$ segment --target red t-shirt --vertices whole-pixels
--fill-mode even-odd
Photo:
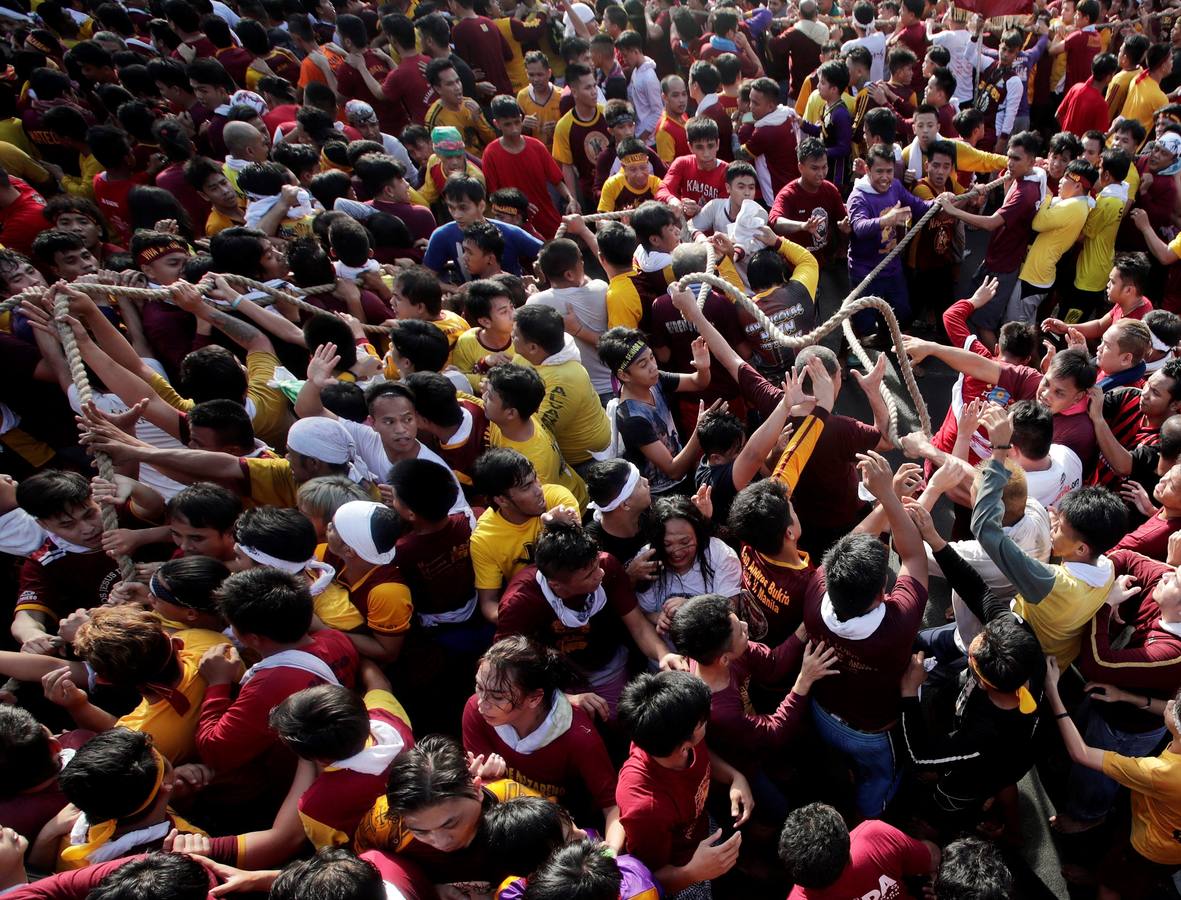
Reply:
[[[511,748],[478,712],[478,698],[474,695],[468,699],[463,712],[462,732],[464,748],[477,755],[497,753],[503,757],[508,768],[506,777],[530,788],[570,809],[582,812],[605,809],[615,805],[616,773],[603,742],[587,712],[573,707],[570,725],[564,732],[542,747],[527,753]]]
[[[1124,549],[1134,551],[1157,560],[1165,560],[1169,537],[1175,532],[1181,530],[1181,517],[1163,519],[1155,514],[1130,533],[1124,536],[1113,549]]]
[[[894,588],[884,599],[885,614],[871,635],[858,641],[837,635],[827,627],[821,616],[821,605],[826,593],[825,570],[821,567],[807,590],[804,607],[804,622],[810,641],[823,641],[836,652],[839,674],[818,681],[813,690],[814,698],[825,710],[841,718],[852,728],[864,731],[879,731],[898,718],[900,701],[899,680],[909,663],[914,639],[921,624],[928,593],[926,588],[911,576],[899,578]]]
[[[398,66],[387,75],[383,85],[383,92],[387,98],[396,98],[394,102],[400,107],[399,125],[393,133],[400,134],[402,127],[409,123],[423,124],[427,111],[436,98],[432,88],[420,69],[420,64],[428,59],[419,53],[402,59]]]
[[[932,870],[930,851],[926,845],[884,822],[877,820],[867,820],[850,831],[850,861],[836,882],[823,889],[811,889],[795,886],[789,894],[787,900],[842,900],[876,898],[883,900],[912,900],[904,879],[929,874]]]
[[[49,227],[42,212],[46,204],[41,195],[24,181],[13,176],[9,179],[12,186],[18,190],[19,195],[13,203],[0,210],[0,243],[6,247],[28,255],[32,254],[32,243],[38,234]]]
[[[202,762],[219,771],[228,772],[249,763],[277,744],[278,738],[268,725],[269,712],[278,704],[297,691],[323,683],[321,678],[306,670],[283,666],[259,671],[231,700],[233,684],[212,685],[207,688],[201,708],[196,738],[197,749]],[[355,680],[358,661],[357,652],[349,638],[340,632],[328,629],[311,633],[312,643],[302,649],[322,660],[330,666],[341,684],[351,688]]]
[[[94,176],[93,185],[95,200],[111,226],[113,235],[121,244],[128,245],[131,234],[131,227],[128,195],[134,186],[149,184],[150,180],[147,172],[139,172],[127,179],[112,180],[108,177],[108,173],[104,171]],[[0,231],[0,239],[7,243],[8,234],[4,231]],[[45,225],[42,217],[40,230],[44,230]]]
[[[626,833],[626,851],[639,858],[653,873],[666,865],[683,866],[689,862],[699,843],[708,836],[708,818],[704,810],[710,784],[711,767],[708,749],[703,742],[694,749],[693,758],[688,768],[681,770],[670,769],[659,764],[649,754],[632,744],[628,758],[620,770],[615,797]]]
[[[296,114],[300,108],[298,104],[282,104],[264,113],[262,117],[265,124],[272,137],[280,126],[295,120]]]
[[[460,19],[453,25],[452,40],[456,54],[473,68],[482,70],[486,81],[492,83],[500,94],[515,95],[505,64],[512,59],[512,52],[505,38],[495,23],[487,17],[479,15]]]
[[[727,163],[719,160],[713,169],[704,172],[699,166],[695,157],[690,153],[678,157],[670,164],[667,172],[657,193],[656,199],[666,202],[673,197],[683,200],[692,200],[703,206],[710,200],[728,196],[726,181]]]
[[[615,659],[619,648],[631,646],[631,638],[621,618],[638,607],[634,589],[621,563],[609,554],[600,553],[599,560],[604,572],[602,587],[606,594],[606,605],[581,626],[571,627],[564,625],[557,617],[536,580],[537,568],[533,565],[527,566],[515,574],[506,587],[499,603],[496,640],[519,633],[560,651],[584,676],[600,671]]]
[[[525,146],[518,154],[504,148],[500,140],[492,142],[484,149],[482,164],[488,195],[503,187],[517,187],[524,193],[531,204],[530,219],[544,239],[551,240],[561,220],[550,193],[550,186],[562,183],[562,173],[546,146],[535,138],[524,136]]]
[[[1073,85],[1067,92],[1057,111],[1057,118],[1062,131],[1068,131],[1076,135],[1081,135],[1090,130],[1106,131],[1110,121],[1110,115],[1104,94],[1094,87],[1093,78],[1088,78]]]
[[[827,180],[823,181],[816,192],[808,192],[798,178],[783,186],[776,196],[768,217],[770,223],[781,217],[796,221],[805,222],[815,215],[820,218],[820,225],[815,234],[797,232],[787,235],[790,239],[800,244],[817,256],[822,266],[829,259],[838,223],[846,217],[847,211],[839,191],[833,183]]]

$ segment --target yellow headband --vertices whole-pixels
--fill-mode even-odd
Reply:
[[[89,826],[85,843],[68,846],[61,853],[61,858],[68,868],[81,868],[88,864],[90,855],[112,839],[118,825],[119,818],[113,818]],[[153,746],[151,750],[156,766],[156,773],[153,786],[147,797],[141,805],[120,818],[128,819],[143,812],[157,800],[167,766],[163,755]]]
[[[1015,696],[1018,701],[1020,713],[1028,715],[1034,713],[1037,709],[1037,703],[1026,685],[1022,684],[1016,691],[1003,691],[994,685],[983,676],[972,653],[980,648],[984,642],[984,635],[980,632],[972,642],[968,656],[969,667],[983,687],[1002,693],[1007,693]]]
[[[634,165],[649,162],[649,158],[646,153],[636,152],[625,156],[620,159],[621,165]]]

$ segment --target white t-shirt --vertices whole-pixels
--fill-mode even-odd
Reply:
[[[670,597],[692,597],[705,593],[715,593],[728,597],[736,596],[742,589],[742,570],[740,561],[735,551],[718,538],[711,538],[704,557],[713,576],[705,579],[697,560],[685,574],[666,573],[663,578],[659,578],[646,590],[639,593],[637,598],[640,606],[646,613],[657,613]],[[647,545],[640,550],[640,554],[651,548]]]
[[[583,324],[593,331],[601,333],[607,329],[606,297],[608,286],[606,282],[598,279],[592,279],[580,287],[543,290],[530,296],[526,303],[544,305],[554,309],[564,316],[571,308]],[[613,389],[611,372],[599,358],[596,348],[582,341],[575,339],[581,361],[597,394],[611,393]]]
[[[950,54],[949,67],[956,80],[956,89],[951,101],[956,106],[972,98],[974,75],[972,63],[968,59],[966,51],[971,39],[971,33],[965,29],[959,30],[946,30],[931,37],[932,45],[946,48]]]
[[[368,469],[373,480],[378,483],[386,483],[393,464],[385,452],[379,433],[371,426],[342,418],[336,419],[354,439],[357,449],[357,454]],[[465,512],[475,527],[475,519],[461,487],[451,468],[439,455],[419,441],[416,458],[439,464],[451,474],[457,489],[457,497],[448,513]]]
[[[862,46],[869,50],[872,58],[870,74],[870,80],[875,82],[885,80],[886,36],[880,32],[875,32],[860,38],[855,38],[844,43],[841,47],[841,52],[844,56],[852,47]]]
[[[1037,500],[1048,509],[1053,509],[1065,494],[1081,486],[1083,469],[1080,459],[1074,451],[1064,445],[1052,444],[1049,453],[1051,464],[1048,469],[1041,471],[1025,471],[1028,496]]]

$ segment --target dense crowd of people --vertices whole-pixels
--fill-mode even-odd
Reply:
[[[0,0],[0,301],[0,448],[0,549],[9,628],[0,670],[0,892],[13,900],[198,900],[244,892],[284,900],[694,900],[711,896],[957,900],[1047,896],[1023,854],[1021,781],[1034,770],[1055,811],[1049,823],[1072,893],[1107,898],[1171,897],[1181,847],[1181,102],[1181,5],[1149,0],[1039,0],[969,13],[942,0],[556,0],[149,0]],[[883,384],[903,353],[926,375],[933,359],[957,373],[946,416],[934,435],[896,432]],[[898,348],[873,308],[851,320],[875,362],[862,366],[844,341],[788,348],[871,274],[865,293],[888,301],[907,336]],[[711,263],[729,291],[700,283]]]

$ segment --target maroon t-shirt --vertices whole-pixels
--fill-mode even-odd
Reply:
[[[884,599],[885,614],[870,636],[857,640],[842,637],[831,631],[822,619],[821,608],[826,592],[825,569],[820,567],[805,596],[804,621],[809,639],[814,642],[823,641],[836,652],[839,674],[817,681],[813,689],[813,697],[825,710],[845,721],[852,728],[869,732],[883,730],[898,718],[900,701],[899,680],[910,661],[913,642],[920,626],[928,594],[927,589],[911,576],[899,578],[894,588]]]
[[[634,589],[621,563],[609,554],[600,553],[599,558],[604,574],[602,585],[607,601],[605,606],[589,618],[584,625],[569,627],[558,619],[536,580],[537,568],[533,564],[521,569],[509,582],[500,600],[496,640],[519,633],[560,651],[581,673],[588,674],[600,671],[613,661],[620,647],[630,646],[630,635],[621,618],[638,607]]]
[[[41,789],[17,794],[0,801],[0,825],[11,829],[33,841],[44,825],[64,808],[68,802],[55,777],[50,783]],[[59,735],[56,739],[62,750],[75,751],[95,735],[93,731],[77,729]]]
[[[999,273],[1017,272],[1027,255],[1031,236],[1031,224],[1040,200],[1040,189],[1036,183],[1022,179],[1013,183],[1006,195],[1003,203],[997,212],[1005,222],[992,236],[987,249],[984,264],[988,271]]]
[[[101,550],[74,552],[60,548],[52,539],[48,539],[22,563],[19,578],[19,591],[15,611],[37,612],[58,620],[79,608],[90,609],[106,603],[111,587],[121,579],[115,562]]]
[[[691,371],[692,343],[699,336],[695,326],[680,315],[667,293],[657,298],[652,304],[649,316],[649,336],[652,349],[668,349],[668,360],[661,360],[661,367],[669,371],[684,372]],[[711,291],[707,297],[703,309],[705,316],[723,336],[731,347],[736,347],[745,340],[736,305],[718,291]],[[691,396],[703,401],[707,407],[717,399],[733,399],[738,393],[737,386],[723,364],[716,358],[712,358],[710,385],[704,390]]]
[[[791,119],[781,124],[754,128],[744,140],[744,146],[751,156],[764,158],[770,175],[772,197],[786,184],[799,176],[799,166],[797,154],[797,140]]]
[[[473,569],[470,557],[471,525],[466,513],[455,513],[448,517],[447,523],[441,530],[426,534],[409,532],[398,540],[396,546],[396,558],[403,579],[409,588],[418,613],[437,614],[462,609],[475,594]]]
[[[462,729],[464,749],[475,754],[500,754],[507,765],[507,777],[561,803],[565,808],[585,812],[605,809],[615,805],[616,773],[603,741],[588,714],[581,709],[573,708],[571,723],[565,731],[542,747],[527,753],[511,748],[477,710],[478,698],[474,695],[468,699],[463,712]]]
[[[1100,34],[1097,30],[1082,30],[1073,32],[1066,37],[1065,42],[1066,69],[1065,74],[1064,90],[1068,90],[1076,83],[1086,81],[1092,74],[1091,70],[1092,60],[1102,51],[1102,42]]]
[[[425,120],[427,110],[436,97],[419,64],[430,60],[419,53],[402,59],[398,66],[389,73],[383,83],[383,92],[387,98],[395,98],[395,112],[401,111],[397,118],[398,124],[392,133],[399,134],[404,126],[411,123],[422,124]]]
[[[888,824],[878,820],[867,820],[850,831],[850,860],[837,881],[825,888],[813,889],[794,886],[787,900],[844,900],[874,897],[883,900],[913,900],[904,879],[931,873],[931,853],[926,845]]]
[[[793,493],[793,505],[807,535],[808,527],[832,529],[851,524],[863,504],[857,494],[856,454],[871,450],[880,442],[881,434],[877,429],[857,420],[818,409],[813,413],[825,426]],[[782,396],[782,391],[773,385],[752,367],[744,363],[739,372],[739,388],[744,400],[765,416],[772,412]],[[798,418],[793,421],[797,428],[802,420]]]
[[[402,109],[400,100],[388,96],[380,100],[374,96],[366,85],[362,74],[346,61],[336,72],[338,85],[337,92],[338,97],[360,98],[369,103],[376,113],[381,131],[397,135],[404,126]],[[378,84],[383,84],[391,70],[390,65],[380,56],[369,49],[363,52],[364,63],[368,71]]]
[[[797,178],[783,187],[776,196],[768,217],[770,223],[781,217],[805,223],[814,215],[820,217],[820,226],[814,234],[801,231],[792,233],[786,236],[815,254],[822,267],[830,259],[838,232],[837,226],[847,215],[846,207],[836,186],[828,180],[823,181],[816,192],[808,192]]]
[[[452,38],[455,52],[474,69],[482,69],[485,81],[492,83],[500,94],[515,95],[505,64],[512,59],[512,53],[505,38],[495,23],[486,16],[477,16],[459,19],[452,28]]]
[[[648,754],[633,744],[628,758],[621,768],[615,797],[626,833],[626,850],[655,872],[666,865],[683,866],[689,862],[698,844],[708,836],[709,826],[704,807],[709,790],[711,767],[708,749],[703,742],[694,748],[692,762],[687,769],[675,770],[661,765]]]

